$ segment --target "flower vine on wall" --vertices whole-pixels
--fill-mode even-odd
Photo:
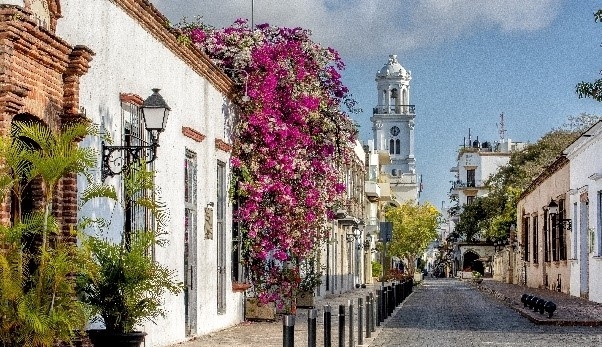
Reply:
[[[182,23],[177,29],[183,41],[196,45],[240,85],[239,97],[246,91],[251,100],[240,103],[240,111],[234,128],[232,153],[233,185],[231,191],[236,207],[236,217],[244,237],[243,260],[249,268],[250,278],[261,301],[274,301],[281,306],[289,306],[299,287],[300,277],[298,265],[328,238],[328,220],[332,218],[345,189],[339,169],[350,162],[357,129],[347,112],[356,112],[355,103],[342,83],[340,73],[345,65],[336,51],[313,42],[309,31],[299,28],[283,28],[262,24],[251,30],[245,20],[238,19],[231,27],[217,29],[198,23]]]

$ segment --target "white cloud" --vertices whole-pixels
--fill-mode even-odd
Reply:
[[[255,4],[253,17],[255,24],[266,23],[283,26],[298,26],[312,30],[315,40],[336,49],[346,57],[353,56],[372,57],[395,52],[400,53],[417,47],[433,45],[438,43],[455,39],[469,33],[481,30],[496,29],[505,32],[528,31],[538,30],[546,27],[554,20],[560,8],[560,0],[354,0],[309,0],[299,1],[267,0],[202,0],[193,2],[189,0],[151,0],[155,6],[174,22],[178,22],[184,16],[191,18],[200,14],[206,23],[220,27],[229,25],[237,18],[251,18],[251,3]]]

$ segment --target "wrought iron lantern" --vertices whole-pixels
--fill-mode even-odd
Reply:
[[[132,164],[141,162],[150,163],[154,161],[157,157],[157,150],[159,146],[159,134],[164,131],[169,114],[170,108],[159,93],[160,89],[154,88],[152,93],[143,103],[141,107],[141,112],[146,129],[150,135],[150,144],[144,145],[130,145],[112,146],[106,145],[103,140],[102,145],[101,179],[104,181],[107,177],[112,177],[120,174],[130,168]]]

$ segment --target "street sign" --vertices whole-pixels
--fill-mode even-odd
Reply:
[[[392,241],[392,222],[380,222],[380,240],[385,242],[389,242]]]

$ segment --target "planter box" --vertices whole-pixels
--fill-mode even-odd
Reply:
[[[311,292],[299,292],[296,299],[296,304],[298,308],[314,308],[315,304],[314,295],[313,291]]]
[[[245,319],[248,320],[271,321],[274,321],[276,317],[276,313],[275,304],[272,302],[264,305],[259,302],[257,298],[247,298],[245,306]]]

